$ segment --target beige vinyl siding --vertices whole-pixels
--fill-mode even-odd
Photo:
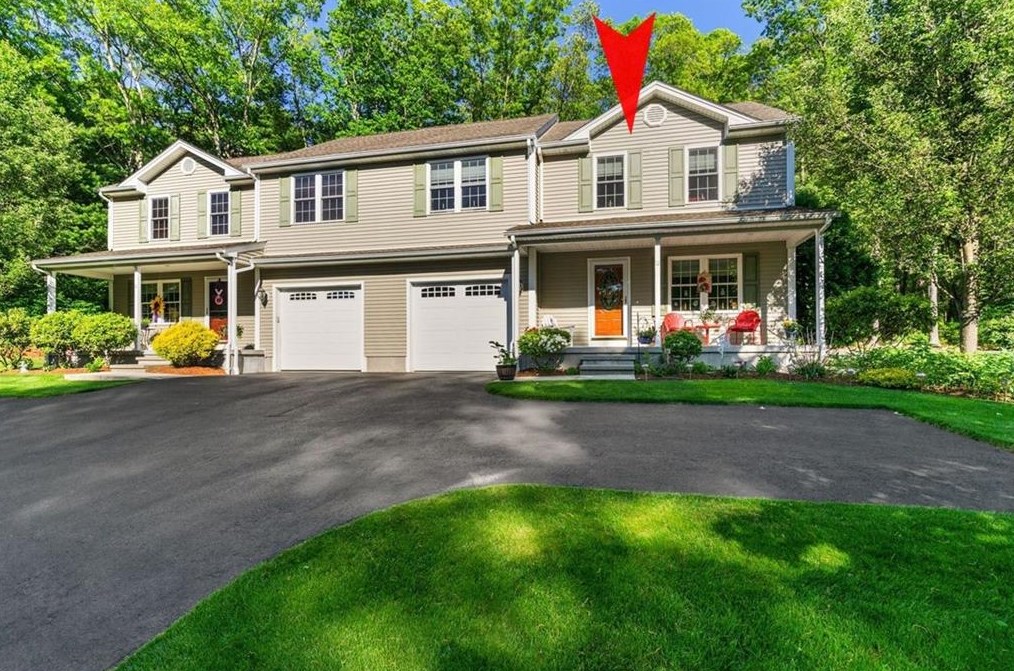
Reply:
[[[273,365],[276,287],[313,286],[317,283],[338,283],[360,284],[364,287],[365,337],[365,349],[368,371],[404,371],[407,352],[408,284],[409,279],[502,278],[509,269],[509,260],[505,258],[502,262],[487,259],[477,260],[420,262],[395,264],[377,264],[279,269],[262,269],[261,274],[262,283],[269,296],[268,305],[261,310],[261,344],[269,366]]]
[[[704,145],[720,145],[722,138],[722,124],[711,119],[668,103],[661,103],[668,109],[668,117],[663,125],[653,128],[644,124],[639,110],[633,134],[629,133],[624,118],[591,139],[589,155],[608,155],[636,150],[642,153],[642,208],[635,212],[642,214],[669,212],[668,175],[668,153],[671,146]],[[562,157],[547,156],[544,168],[545,203],[543,217],[547,222],[568,219],[624,216],[629,210],[622,208],[602,209],[584,213],[578,212],[578,157],[573,155]],[[707,208],[718,209],[720,205],[716,204]]]
[[[599,250],[592,252],[539,253],[538,262],[538,321],[552,315],[562,328],[572,329],[576,346],[589,346],[588,265],[589,259],[611,259],[630,257],[630,299],[633,329],[637,329],[638,317],[650,318],[654,299],[653,282],[653,249],[640,248],[627,250]],[[704,246],[662,247],[663,262],[661,295],[664,310],[668,311],[669,293],[668,256],[716,256],[738,254],[758,254],[759,296],[764,297],[759,308],[763,319],[764,343],[776,343],[780,333],[780,324],[786,313],[786,270],[787,254],[784,242]]]
[[[544,203],[543,220],[552,221],[623,216],[635,212],[639,215],[672,212],[715,211],[728,208],[728,204],[720,202],[671,208],[669,204],[669,151],[671,147],[718,146],[722,143],[722,124],[709,118],[664,102],[668,112],[667,120],[661,126],[653,128],[643,123],[640,111],[635,122],[634,133],[630,134],[623,119],[591,139],[589,155],[593,157],[640,150],[642,161],[642,207],[633,212],[624,208],[597,209],[590,212],[578,212],[578,155],[546,156],[544,164]],[[768,138],[755,142],[739,142],[739,179],[741,190],[747,187],[746,198],[740,203],[741,207],[781,207],[785,205],[786,183],[786,154],[784,138]]]
[[[785,207],[787,192],[787,149],[783,138],[771,141],[746,143],[739,143],[739,197],[737,205],[743,208]]]
[[[189,244],[206,244],[215,240],[229,240],[233,242],[254,239],[254,192],[252,186],[242,187],[242,237],[219,236],[199,238],[197,228],[197,193],[220,190],[229,190],[229,185],[215,167],[195,157],[191,157],[197,165],[192,175],[184,175],[180,168],[182,158],[151,181],[146,188],[146,198],[179,195],[180,240],[168,239],[139,243],[139,200],[113,201],[113,229],[112,244],[114,249],[142,248],[146,249]],[[143,209],[146,226],[148,207],[146,202]]]
[[[419,247],[506,244],[504,230],[528,221],[526,157],[520,153],[503,156],[503,212],[480,210],[437,213],[414,218],[414,162],[405,162],[375,167],[363,167],[358,169],[358,222],[332,222],[279,226],[279,180],[290,177],[265,177],[261,185],[262,216],[261,237],[266,243],[266,255],[280,255],[314,251],[371,250]]]
[[[207,324],[206,280],[228,279],[224,268],[221,274],[205,271],[174,272],[143,274],[141,282],[190,278],[193,290],[191,314],[181,316],[184,321],[194,320]],[[237,275],[237,324],[243,328],[243,335],[239,340],[241,346],[254,343],[255,330],[254,289],[253,271]],[[113,311],[133,317],[133,295],[129,293],[129,286],[133,278],[133,275],[116,275],[113,284]]]

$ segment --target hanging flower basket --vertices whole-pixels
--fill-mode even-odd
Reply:
[[[707,271],[701,271],[697,277],[697,287],[699,292],[710,294],[712,289],[712,279],[710,273]]]
[[[151,313],[151,321],[155,323],[161,322],[165,308],[165,302],[162,296],[158,295],[151,299],[149,306]]]

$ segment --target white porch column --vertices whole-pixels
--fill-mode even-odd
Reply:
[[[236,257],[232,255],[229,259],[227,274],[227,333],[226,356],[227,371],[229,375],[239,374],[237,356],[238,351],[237,308],[237,280]]]
[[[138,331],[138,338],[137,349],[141,350],[141,337],[142,307],[141,303],[142,291],[142,274],[138,266],[133,267],[133,313],[135,325]]]
[[[653,299],[654,303],[653,310],[653,314],[656,328],[660,328],[663,313],[661,284],[662,278],[661,255],[661,239],[657,236],[654,240],[654,284]]]
[[[787,242],[787,263],[786,294],[787,316],[794,321],[797,317],[797,285],[796,246]]]
[[[46,280],[47,298],[47,313],[52,313],[56,311],[57,307],[56,300],[57,280],[55,272],[48,272],[45,276]]]
[[[537,286],[538,252],[534,249],[530,248],[528,254],[528,323],[530,327],[538,327],[538,309]]]
[[[819,229],[815,235],[815,285],[816,343],[820,356],[823,357],[825,352],[825,278],[825,254],[823,234]]]
[[[511,265],[510,308],[510,346],[513,347],[516,343],[519,336],[519,316],[518,312],[520,292],[520,249],[515,243],[512,256]]]
[[[254,299],[254,344],[256,349],[261,350],[261,316],[262,306],[260,298],[260,292],[263,291],[260,267],[254,268],[254,282],[255,286]]]

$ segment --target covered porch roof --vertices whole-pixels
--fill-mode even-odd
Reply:
[[[505,233],[521,246],[562,250],[569,249],[576,250],[614,247],[619,243],[626,247],[652,246],[657,238],[663,246],[740,242],[785,241],[793,247],[814,236],[816,231],[824,228],[838,215],[836,211],[791,207],[778,209],[637,215],[555,222],[546,222],[517,226]]]
[[[37,260],[32,263],[35,268],[46,273],[59,273],[99,279],[112,279],[112,276],[133,273],[136,268],[144,273],[187,270],[220,270],[225,262],[221,257],[234,255],[241,260],[251,260],[261,254],[265,244],[246,242],[152,247],[147,249],[92,252]]]

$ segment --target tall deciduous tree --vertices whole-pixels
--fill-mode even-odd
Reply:
[[[872,242],[873,251],[897,273],[936,279],[952,299],[961,317],[963,350],[974,351],[977,346],[977,323],[983,302],[1003,291],[1013,268],[1008,250],[1014,241],[1014,4],[1010,0],[819,0],[750,0],[748,7],[766,21],[783,61],[773,80],[807,82],[785,98],[804,115],[799,131],[801,159],[812,178],[833,188]]]

